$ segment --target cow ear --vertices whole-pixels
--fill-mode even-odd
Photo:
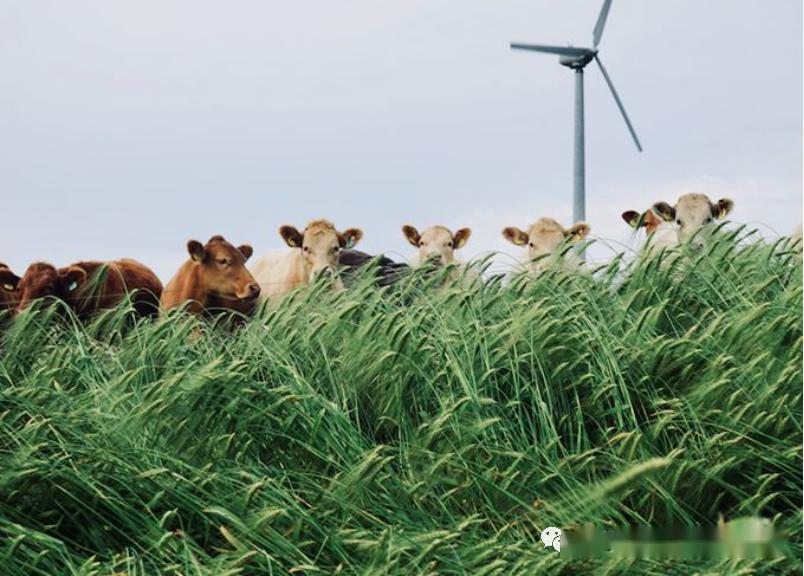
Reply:
[[[453,236],[453,249],[459,249],[466,245],[468,240],[471,235],[471,229],[467,228],[462,228],[457,230]]]
[[[19,277],[15,275],[12,271],[6,268],[0,268],[0,287],[7,291],[12,291],[16,289],[19,283],[20,279]]]
[[[421,239],[420,235],[418,231],[415,227],[408,225],[404,225],[402,228],[402,232],[410,244],[415,247],[419,247]]]
[[[569,229],[565,230],[565,236],[574,240],[581,240],[587,236],[591,230],[591,227],[587,223],[583,222],[578,222],[571,226]]]
[[[363,237],[363,233],[361,229],[354,228],[350,228],[338,234],[339,243],[341,248],[350,249],[354,247]]]
[[[296,248],[301,248],[303,244],[303,236],[295,227],[288,225],[282,225],[279,230],[280,235],[285,241],[288,246]]]
[[[246,261],[248,261],[251,256],[253,255],[253,247],[247,244],[243,244],[238,247],[239,252],[243,255]]]
[[[635,229],[645,225],[645,222],[641,218],[641,214],[633,210],[629,210],[622,213],[622,219],[630,226]]]
[[[529,240],[529,237],[527,233],[516,227],[505,227],[502,232],[503,237],[510,242],[518,246],[523,246],[527,244]]]
[[[85,282],[87,275],[86,271],[82,268],[78,266],[69,266],[69,267],[62,269],[58,272],[60,283],[64,290],[69,293],[75,291],[79,286]]]
[[[676,212],[675,208],[671,206],[665,202],[657,202],[652,206],[652,210],[663,220],[666,221],[671,222],[675,220]]]
[[[194,261],[199,262],[204,260],[206,256],[206,250],[204,246],[199,241],[193,240],[189,240],[187,244],[188,253]]]
[[[711,210],[713,218],[722,219],[726,217],[730,213],[733,208],[734,204],[731,199],[724,198],[719,200],[718,202],[711,205]]]

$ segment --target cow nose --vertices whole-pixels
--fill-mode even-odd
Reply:
[[[259,284],[253,283],[248,285],[249,294],[251,298],[255,298],[259,296],[261,291]]]

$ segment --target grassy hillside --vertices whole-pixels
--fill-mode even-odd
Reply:
[[[783,245],[738,247],[733,239],[723,239],[706,254],[665,263],[615,263],[592,274],[553,272],[537,278],[439,288],[437,279],[414,274],[393,291],[373,289],[367,278],[336,296],[316,286],[233,331],[179,314],[120,333],[125,309],[115,311],[86,326],[58,320],[52,311],[25,314],[4,328],[0,369],[0,565],[2,574],[394,574],[398,573],[479,574],[591,573],[676,574],[800,573],[802,546],[802,267],[800,257]],[[774,519],[794,558],[731,564],[605,559],[568,562],[539,542],[540,530],[550,525],[714,523],[720,513],[729,518],[758,514]]]

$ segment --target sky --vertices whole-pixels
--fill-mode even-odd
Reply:
[[[503,226],[525,227],[543,215],[571,225],[574,74],[549,55],[510,51],[510,41],[589,46],[601,0],[403,0],[207,1],[203,0],[53,1],[0,0],[0,185],[5,223],[0,228],[0,258],[20,274],[31,261],[46,260],[62,266],[78,260],[133,257],[152,267],[166,281],[187,257],[186,241],[222,234],[235,244],[250,242],[258,254],[283,247],[277,227],[326,217],[340,228],[361,227],[366,235],[358,248],[404,261],[414,255],[400,231],[401,225],[471,227],[474,233],[462,252],[465,259],[498,250],[500,263],[516,258],[520,250],[501,239]],[[599,51],[646,149],[639,155],[596,66],[586,68],[587,219],[597,243],[589,252],[598,262],[639,245],[619,214],[692,191],[735,200],[732,221],[758,227],[768,237],[790,233],[802,219],[802,2],[798,0],[614,0]]]

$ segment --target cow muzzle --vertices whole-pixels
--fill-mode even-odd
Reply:
[[[433,253],[426,254],[423,260],[423,263],[429,266],[433,266],[438,267],[447,265],[446,259],[442,253],[436,252],[431,252]]]
[[[313,271],[312,270],[311,277],[311,281],[317,281],[320,279],[325,280],[329,280],[335,277],[336,271],[333,266],[326,266]]]
[[[260,285],[255,283],[251,283],[246,286],[245,291],[239,292],[235,295],[241,300],[246,301],[255,300],[260,296],[261,290]]]

